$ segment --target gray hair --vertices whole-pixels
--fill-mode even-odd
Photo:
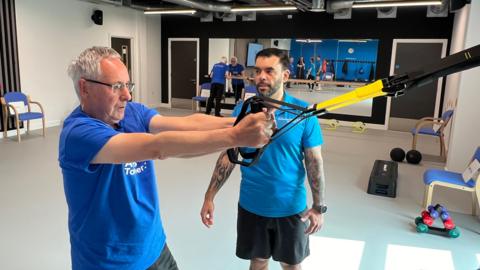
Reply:
[[[72,79],[77,96],[80,100],[79,90],[79,79],[84,78],[98,80],[101,75],[101,71],[100,64],[101,60],[107,58],[116,58],[121,59],[121,57],[114,49],[107,47],[92,47],[83,51],[78,57],[78,58],[72,61],[68,68],[68,74]]]

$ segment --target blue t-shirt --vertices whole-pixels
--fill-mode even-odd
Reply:
[[[322,61],[320,60],[319,62],[317,59],[316,65],[316,69],[318,74],[321,70],[322,66]]]
[[[94,164],[90,163],[110,138],[120,133],[149,132],[149,122],[157,112],[137,103],[129,102],[126,107],[124,119],[119,122],[119,128],[115,129],[103,122],[87,115],[78,106],[65,120],[60,137],[59,160],[63,175],[65,194],[69,210],[68,219],[71,247],[72,268],[84,270],[97,269],[145,269],[152,265],[159,256],[165,244],[166,238],[161,222],[153,160],[148,160],[122,164]]]
[[[295,66],[296,68],[295,64],[291,63],[289,64],[290,78],[294,78],[296,77],[295,70]]]
[[[306,208],[306,194],[305,181],[306,171],[303,163],[304,157],[304,149],[322,145],[323,139],[317,117],[310,117],[300,123],[281,136],[266,147],[262,155],[256,164],[250,167],[241,166],[242,179],[241,182],[239,203],[241,207],[251,212],[261,216],[270,217],[284,217],[299,213]],[[280,128],[295,117],[293,113],[276,110],[275,113],[277,128]],[[285,102],[306,107],[308,104],[285,93],[284,98]],[[233,114],[235,117],[239,114],[243,103],[241,102],[235,108]],[[291,109],[282,105],[282,109]]]
[[[311,63],[311,61],[308,65],[307,70],[311,69],[310,70],[310,75],[314,77],[315,79],[316,75],[316,68],[315,63]]]
[[[242,75],[242,71],[244,71],[244,68],[241,64],[237,64],[234,66],[230,64],[228,67],[229,67],[229,71],[232,75],[233,76],[240,76]],[[235,85],[243,84],[244,83],[243,79],[232,79],[232,84]]]
[[[225,75],[228,70],[228,66],[224,63],[222,62],[218,62],[220,63],[215,64],[212,69],[213,76],[211,80],[211,83],[225,84],[225,79],[226,81]]]

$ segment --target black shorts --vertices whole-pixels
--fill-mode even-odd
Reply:
[[[250,260],[256,258],[260,258],[267,259],[271,257],[276,261],[282,262],[291,265],[295,265],[300,263],[310,254],[309,245],[309,235],[304,233],[307,228],[307,224],[301,221],[301,213],[296,214],[291,216],[276,218],[263,217],[247,211],[239,206],[238,208],[237,231],[237,242],[236,253],[237,257]]]
[[[159,257],[152,266],[151,266],[146,270],[178,270],[178,267],[175,260],[168,247],[166,243]]]

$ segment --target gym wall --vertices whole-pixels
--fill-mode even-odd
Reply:
[[[398,8],[396,19],[377,19],[377,13],[376,9],[368,10],[352,10],[352,19],[338,20],[333,20],[333,14],[321,13],[292,13],[292,18],[288,20],[287,15],[265,15],[257,13],[256,21],[243,22],[241,16],[237,16],[235,22],[225,22],[215,18],[213,22],[200,22],[200,18],[185,16],[162,16],[162,102],[168,103],[168,38],[191,37],[200,39],[200,66],[199,75],[208,74],[208,38],[295,38],[328,39],[379,39],[377,62],[376,78],[382,78],[389,75],[390,64],[393,39],[449,39],[449,44],[452,32],[454,14],[449,14],[449,17],[439,18],[426,18],[427,9],[423,8]],[[383,125],[385,121],[386,103],[386,98],[382,97],[374,99],[371,117],[365,117],[349,115],[333,114],[326,115],[325,118],[333,118],[346,121],[362,121],[368,123]]]
[[[159,16],[148,16],[137,10],[129,8],[110,5],[103,5],[77,0],[44,0],[40,1],[15,1],[18,53],[22,92],[29,94],[33,99],[40,102],[45,110],[47,127],[60,126],[62,122],[79,103],[78,99],[73,88],[73,84],[66,71],[71,60],[78,56],[81,51],[92,46],[110,46],[110,37],[132,38],[132,81],[136,83],[135,93],[137,100],[151,107],[160,105],[160,90],[161,84],[159,76],[161,68],[160,61],[161,22]],[[103,9],[103,25],[95,25],[90,18],[94,9]],[[41,121],[33,121],[30,127],[34,130],[41,127]]]

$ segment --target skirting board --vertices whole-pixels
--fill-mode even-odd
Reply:
[[[365,124],[368,130],[369,129],[386,130],[386,129],[383,125],[366,123]],[[339,121],[339,126],[350,127],[354,124],[354,122],[344,121]],[[328,123],[328,119],[319,119],[320,124],[326,124]]]

